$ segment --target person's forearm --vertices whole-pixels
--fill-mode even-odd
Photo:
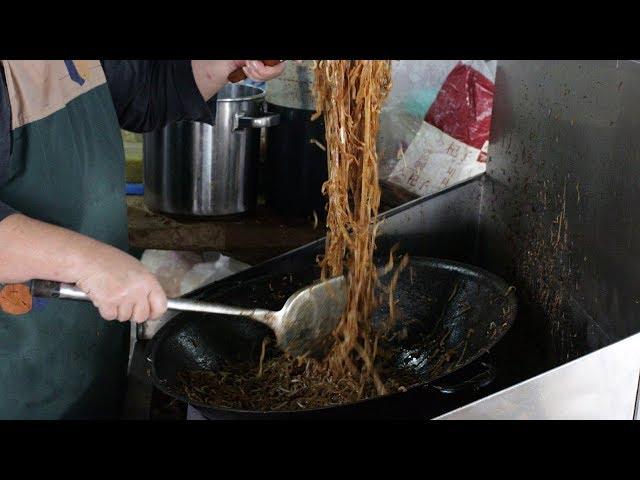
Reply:
[[[13,214],[0,221],[0,283],[16,283],[23,282],[36,278],[62,282],[75,283],[78,279],[83,266],[93,257],[101,254],[103,250],[114,248],[75,232],[36,220],[20,214]]]
[[[192,68],[195,80],[199,90],[206,102],[210,99],[228,83],[228,75],[237,68],[235,60],[192,60]]]

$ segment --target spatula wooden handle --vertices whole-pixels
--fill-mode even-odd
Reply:
[[[247,78],[242,67],[239,67],[231,73],[228,77],[228,81],[232,83],[236,83],[243,80]],[[267,66],[273,66],[277,65],[283,61],[281,60],[262,60],[263,64]]]

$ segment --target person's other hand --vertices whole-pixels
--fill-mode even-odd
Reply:
[[[243,61],[236,61],[238,66],[242,66],[244,72],[249,79],[256,81],[267,81],[275,78],[282,74],[286,67],[285,62],[282,62],[274,66],[267,66],[260,60],[247,60]]]
[[[280,75],[285,69],[285,63],[282,62],[274,66],[266,66],[261,60],[191,60],[192,68],[195,82],[203,98],[208,101],[228,83],[228,78],[230,74],[241,67],[249,79],[260,82],[270,80]],[[303,61],[296,60],[297,64]]]

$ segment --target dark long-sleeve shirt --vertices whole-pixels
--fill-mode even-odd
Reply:
[[[213,124],[215,117],[215,97],[205,102],[195,82],[190,60],[102,60],[101,63],[121,128],[138,133],[152,131],[173,122],[183,120],[195,120]],[[0,63],[0,187],[10,168],[12,144],[11,109],[4,70]],[[10,206],[0,201],[0,221],[15,211]]]

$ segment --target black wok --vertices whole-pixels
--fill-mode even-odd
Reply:
[[[451,261],[413,257],[409,266],[400,275],[396,291],[401,313],[395,329],[401,333],[394,342],[399,348],[394,358],[395,367],[417,373],[421,381],[408,390],[362,401],[325,408],[294,411],[252,411],[236,410],[192,402],[183,394],[178,377],[178,373],[189,370],[214,370],[225,363],[259,359],[263,337],[272,333],[267,327],[245,318],[182,313],[163,326],[149,343],[147,357],[151,365],[150,372],[155,386],[168,395],[194,406],[207,418],[253,419],[344,418],[386,416],[390,409],[402,409],[402,402],[417,389],[431,388],[446,392],[455,390],[455,385],[448,385],[443,381],[460,375],[459,369],[474,370],[469,375],[476,376],[461,383],[478,386],[491,380],[491,367],[485,364],[469,366],[499,341],[511,326],[516,316],[517,303],[515,294],[506,282],[494,275],[479,268]],[[318,278],[318,268],[308,267],[288,275],[273,274],[226,286],[207,299],[245,307],[258,306],[275,310],[281,308],[289,295]],[[374,320],[384,317],[385,313],[382,308]],[[433,340],[426,346],[425,338]]]

